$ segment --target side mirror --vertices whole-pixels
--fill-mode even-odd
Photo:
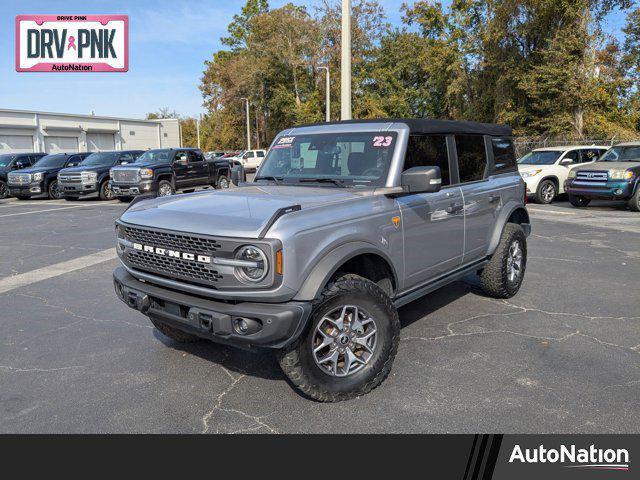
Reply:
[[[231,170],[231,182],[236,186],[237,186],[242,182],[246,181],[246,175],[244,169],[244,167],[240,165],[234,165]]]
[[[566,160],[562,160],[560,163],[560,165],[568,168],[570,166],[574,164],[575,163],[571,160],[567,159]]]
[[[434,193],[440,190],[442,182],[440,167],[433,166],[431,167],[414,167],[409,169],[402,173],[401,178],[401,186],[406,193]]]

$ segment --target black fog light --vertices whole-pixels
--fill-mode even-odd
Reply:
[[[123,286],[117,281],[114,280],[114,287],[117,294],[120,299],[124,300]]]
[[[233,321],[233,328],[236,333],[240,335],[250,335],[256,333],[261,330],[262,326],[261,322],[255,319],[240,317],[236,317]]]
[[[614,192],[615,195],[621,195],[623,193],[622,189],[616,189]]]

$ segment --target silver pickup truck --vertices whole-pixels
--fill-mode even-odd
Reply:
[[[504,299],[517,294],[525,274],[529,217],[524,204],[525,188],[514,158],[511,129],[500,125],[432,120],[396,119],[340,122],[290,128],[277,135],[253,182],[240,184],[238,188],[135,201],[116,222],[117,249],[122,265],[114,271],[114,287],[121,301],[148,316],[159,331],[179,343],[202,339],[243,347],[267,347],[276,350],[282,368],[292,383],[309,397],[321,401],[340,401],[370,392],[388,376],[399,344],[400,326],[397,308],[464,276],[476,273],[486,294]]]

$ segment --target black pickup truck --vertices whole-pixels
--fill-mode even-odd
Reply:
[[[9,172],[26,168],[28,168],[41,158],[47,154],[44,153],[14,153],[10,154],[0,154],[0,199],[3,199],[9,196],[9,189],[7,185],[7,176]]]
[[[133,164],[111,168],[111,189],[116,197],[123,201],[129,201],[132,197],[142,194],[154,194],[158,196],[171,195],[179,191],[193,191],[196,187],[209,186],[216,188],[229,188],[232,164],[226,159],[206,160],[200,149],[186,148],[160,149],[150,150],[141,155]]]
[[[77,166],[63,169],[58,174],[58,188],[66,200],[76,200],[82,196],[97,195],[100,200],[113,200],[113,193],[109,185],[109,173],[111,168],[118,165],[132,164],[142,154],[143,150],[128,150],[126,151],[115,151],[95,152],[88,156]]]
[[[62,197],[61,191],[58,187],[57,175],[60,170],[66,167],[76,166],[90,154],[90,152],[83,152],[81,153],[59,153],[46,155],[40,159],[31,167],[12,172],[8,174],[8,184],[11,195],[21,200],[40,197],[58,199]]]

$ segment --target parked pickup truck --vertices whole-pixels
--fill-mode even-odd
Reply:
[[[572,205],[579,208],[588,206],[592,199],[609,200],[619,201],[624,199],[631,211],[640,212],[640,142],[629,142],[613,146],[595,162],[573,168],[569,172],[565,187]]]
[[[97,195],[100,200],[110,200],[114,198],[109,182],[109,173],[112,166],[132,163],[144,152],[140,150],[130,150],[128,151],[117,151],[95,152],[84,159],[78,166],[62,169],[58,174],[58,188],[66,200],[76,200],[82,196]]]
[[[91,152],[82,152],[80,153],[59,153],[47,155],[41,158],[31,167],[16,171],[8,174],[8,185],[10,190],[10,194],[20,200],[24,200],[32,198],[45,198],[58,199],[62,198],[62,193],[58,187],[57,175],[60,170],[67,167],[78,166]]]
[[[0,199],[6,198],[9,194],[9,189],[7,185],[8,175],[12,171],[24,169],[29,167],[36,163],[35,162],[47,154],[42,153],[15,153],[11,154],[4,154],[0,155]]]
[[[148,316],[158,330],[178,343],[204,339],[237,346],[270,348],[276,351],[283,371],[303,393],[318,401],[339,401],[365,394],[383,382],[389,373],[401,339],[398,308],[467,275],[477,275],[485,294],[505,299],[517,294],[525,275],[529,218],[525,205],[525,183],[517,171],[511,128],[499,125],[434,120],[390,119],[350,121],[291,128],[277,135],[253,182],[223,191],[193,193],[176,198],[136,199],[116,222],[117,251],[122,264],[113,272],[116,295],[130,307]]]
[[[230,182],[231,164],[227,159],[207,160],[199,149],[185,148],[178,149],[159,149],[146,151],[132,164],[124,166],[118,166],[111,169],[111,188],[115,196],[124,201],[128,201],[137,195],[154,193],[158,196],[171,195],[179,191],[193,190],[197,187],[204,186],[211,186],[221,189],[229,188]]]

